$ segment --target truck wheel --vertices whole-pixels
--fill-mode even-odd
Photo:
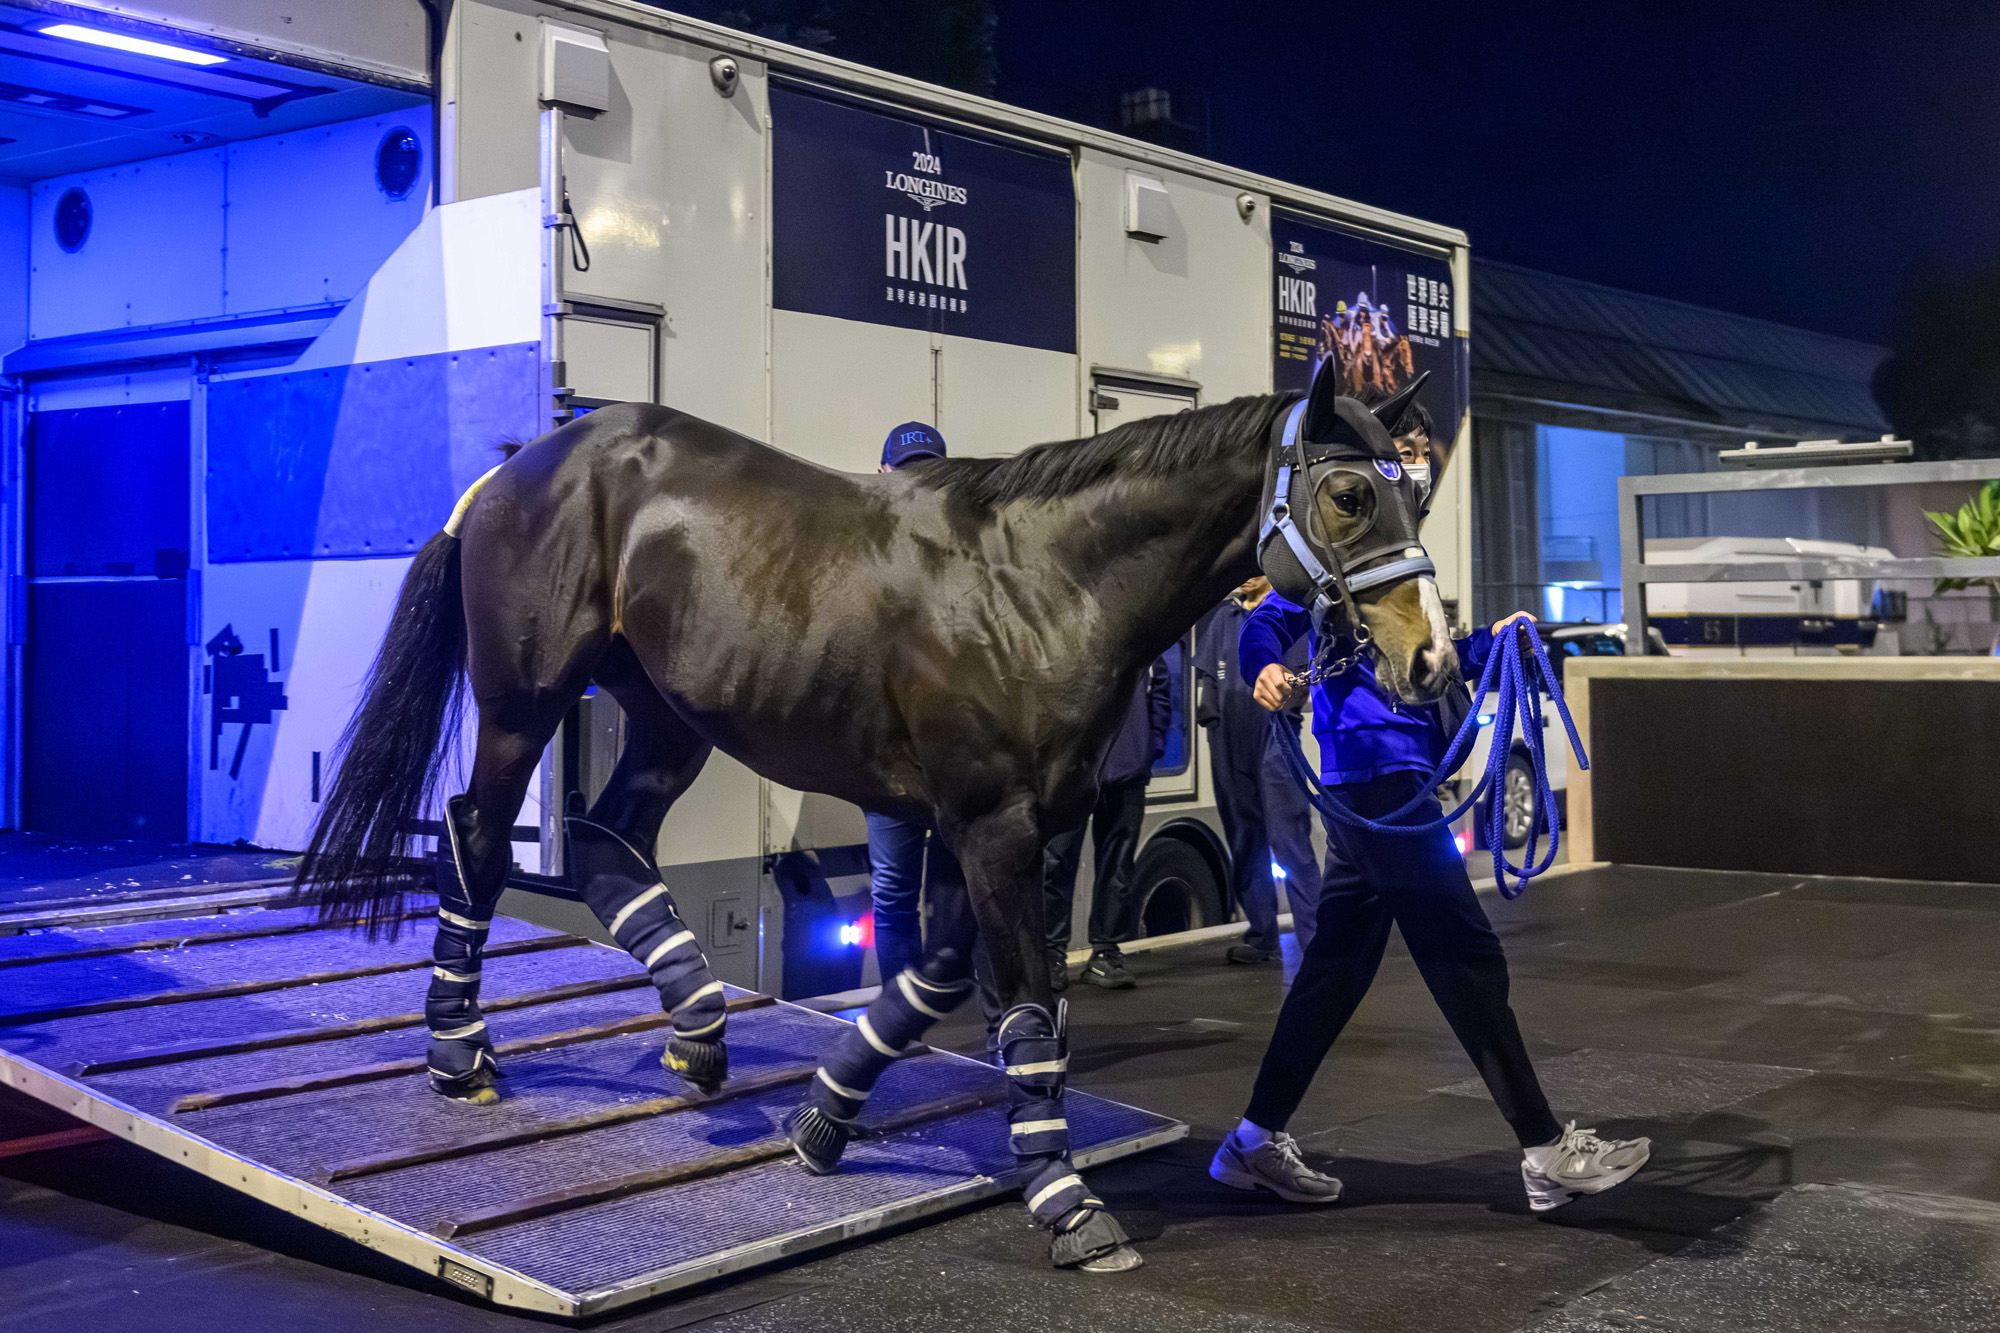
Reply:
[[[1225,917],[1222,888],[1209,861],[1198,850],[1178,837],[1155,837],[1139,856],[1134,871],[1134,891],[1140,903],[1140,934],[1149,938],[1223,923]]]
[[[1524,846],[1537,817],[1537,792],[1531,766],[1526,756],[1517,753],[1510,757],[1504,777],[1503,806],[1503,825],[1505,848],[1510,851]]]

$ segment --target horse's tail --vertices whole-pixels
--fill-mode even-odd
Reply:
[[[371,937],[385,928],[393,939],[401,921],[403,896],[413,883],[401,860],[415,819],[428,807],[462,718],[466,651],[459,538],[441,531],[420,550],[404,582],[390,625],[368,680],[365,697],[334,750],[335,777],[295,880],[298,891],[312,890],[322,921],[365,925]]]

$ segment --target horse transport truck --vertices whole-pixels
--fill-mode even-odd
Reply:
[[[270,5],[106,5],[108,30],[167,42],[180,31],[233,54],[225,64],[147,67],[152,107],[125,96],[45,98],[47,129],[0,146],[0,258],[28,274],[25,306],[1,305],[9,476],[4,548],[10,633],[8,815],[13,826],[76,835],[302,847],[409,560],[503,448],[613,402],[665,403],[837,470],[874,470],[887,431],[910,419],[934,424],[956,455],[993,455],[1242,395],[1303,387],[1329,359],[1356,394],[1432,373],[1423,394],[1443,445],[1468,448],[1468,242],[1461,232],[1152,145],[620,0],[458,0],[437,23],[415,4],[353,0],[294,23]],[[718,754],[668,818],[656,851],[665,879],[722,980],[790,998],[844,992],[874,982],[862,812],[832,799],[783,789]],[[1149,934],[1219,925],[1233,912],[1186,643],[1172,651],[1176,725],[1151,785],[1140,866]],[[581,904],[562,898],[560,810],[603,783],[623,739],[615,704],[588,697],[547,753],[516,832],[519,873],[504,910],[567,928],[598,930]],[[1463,607],[1470,590],[1469,464],[1447,470],[1424,534],[1445,598]],[[3,53],[32,67],[124,73],[145,54],[51,36],[32,5],[0,26]],[[78,722],[116,697],[119,727]]]

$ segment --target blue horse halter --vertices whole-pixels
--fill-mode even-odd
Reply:
[[[1271,499],[1258,539],[1259,564],[1277,592],[1309,612],[1321,644],[1330,644],[1333,630],[1343,629],[1357,641],[1357,653],[1370,637],[1356,607],[1356,594],[1437,573],[1419,537],[1421,496],[1398,462],[1348,443],[1310,443],[1300,438],[1308,403],[1304,398],[1287,411],[1274,440],[1276,470]],[[1367,480],[1376,498],[1374,518],[1359,534],[1337,544],[1318,536],[1313,500],[1318,489],[1335,472],[1348,472]],[[1303,509],[1310,534],[1302,530],[1295,516]]]

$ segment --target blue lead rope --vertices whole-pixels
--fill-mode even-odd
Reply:
[[[1376,833],[1414,836],[1448,826],[1490,790],[1497,794],[1489,808],[1488,833],[1497,884],[1504,897],[1519,897],[1531,879],[1548,871],[1559,848],[1559,831],[1554,814],[1554,797],[1548,781],[1542,729],[1541,696],[1544,687],[1557,708],[1580,768],[1589,769],[1587,758],[1539,634],[1511,625],[1497,640],[1479,682],[1471,710],[1439,765],[1415,797],[1379,821],[1367,818],[1346,807],[1326,789],[1304,756],[1297,731],[1280,711],[1272,716],[1287,764],[1313,806],[1329,819]],[[1478,730],[1481,708],[1497,686],[1497,699],[1488,762],[1478,785],[1458,808],[1436,820],[1413,823],[1398,822],[1430,797],[1438,785],[1458,769]],[[1530,827],[1523,866],[1516,867],[1506,860],[1504,845],[1504,782],[1517,718],[1524,736],[1536,789],[1536,817]],[[1545,831],[1548,838],[1547,853],[1535,864],[1537,844]],[[1520,647],[1523,637],[1532,645],[1532,666]]]

